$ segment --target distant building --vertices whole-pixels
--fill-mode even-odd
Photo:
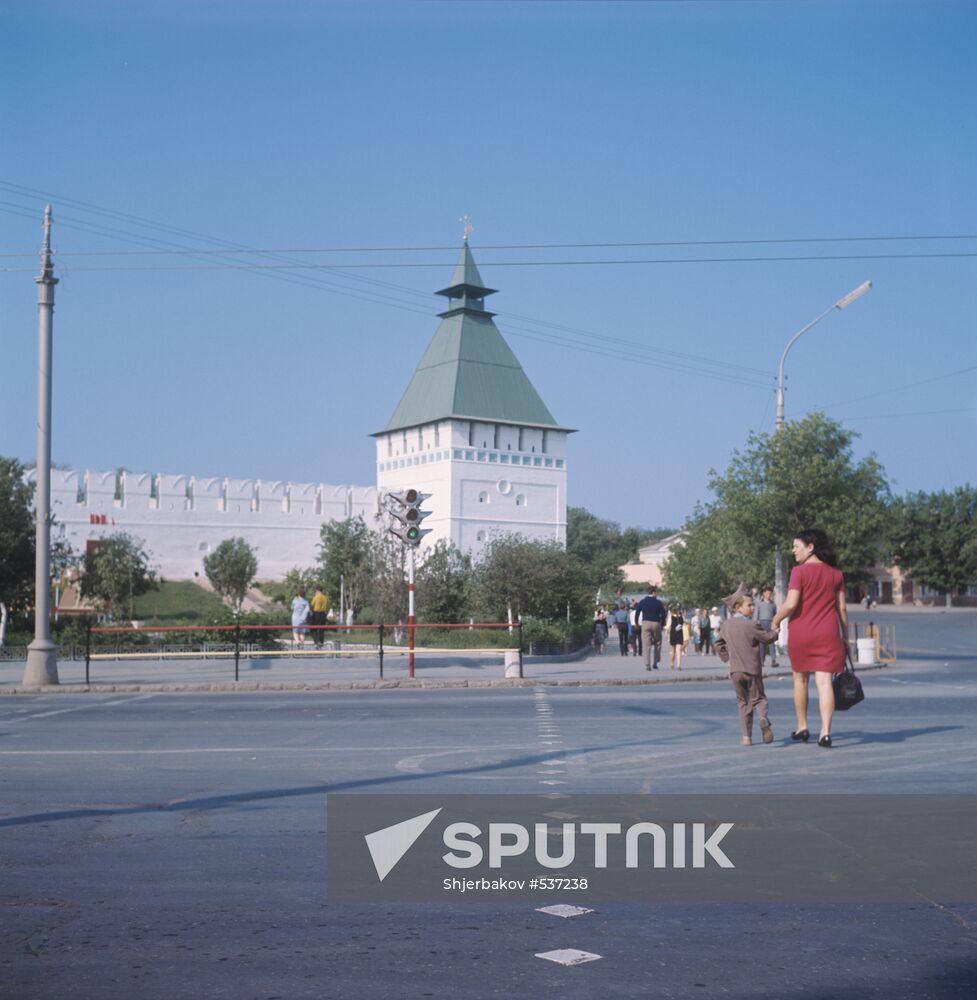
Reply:
[[[377,488],[382,492],[414,488],[433,495],[426,505],[433,513],[423,525],[433,530],[426,543],[448,538],[462,551],[478,556],[493,536],[508,533],[566,544],[567,437],[573,430],[558,424],[534,388],[485,307],[485,298],[496,292],[484,285],[466,240],[448,287],[436,293],[448,299],[447,309],[404,394],[385,429],[376,433]]]
[[[652,584],[659,587],[663,585],[662,566],[671,553],[673,547],[683,541],[685,536],[685,532],[679,532],[640,548],[637,561],[632,561],[620,567],[627,582],[638,584]]]

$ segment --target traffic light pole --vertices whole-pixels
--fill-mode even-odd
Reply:
[[[414,651],[415,639],[415,547],[411,544],[408,548],[408,583],[409,587],[408,594],[409,601],[408,612],[408,637],[409,659],[409,677],[414,679],[415,673]]]

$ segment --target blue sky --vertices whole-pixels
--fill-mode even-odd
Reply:
[[[788,419],[820,407],[861,434],[856,453],[876,452],[898,491],[951,488],[973,479],[977,402],[977,226],[977,5],[960,2],[492,3],[102,2],[37,4],[13,1],[0,14],[0,453],[33,460],[36,381],[36,258],[44,202],[53,204],[58,269],[53,457],[70,466],[365,484],[375,481],[372,433],[384,427],[437,325],[435,289],[446,285],[460,242],[462,213],[474,217],[472,245],[504,334],[559,423],[579,428],[570,443],[569,501],[627,525],[678,525],[707,494],[708,469],[724,467],[751,430],[772,431],[776,362],[793,333],[867,278],[874,290],[844,312],[834,311],[795,345],[788,360]],[[213,253],[234,246],[287,254]],[[211,253],[135,254],[162,247]]]

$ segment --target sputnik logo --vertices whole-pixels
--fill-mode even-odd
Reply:
[[[365,839],[379,879],[381,883],[441,811],[439,808],[366,835]]]

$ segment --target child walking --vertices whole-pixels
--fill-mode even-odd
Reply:
[[[752,620],[754,605],[752,596],[742,583],[735,593],[726,598],[724,602],[732,613],[722,624],[715,644],[718,655],[729,668],[731,680],[738,703],[742,734],[741,745],[752,745],[753,714],[758,714],[762,740],[766,744],[773,743],[774,735],[768,715],[768,703],[764,689],[762,673],[763,646],[776,642],[779,633]]]

